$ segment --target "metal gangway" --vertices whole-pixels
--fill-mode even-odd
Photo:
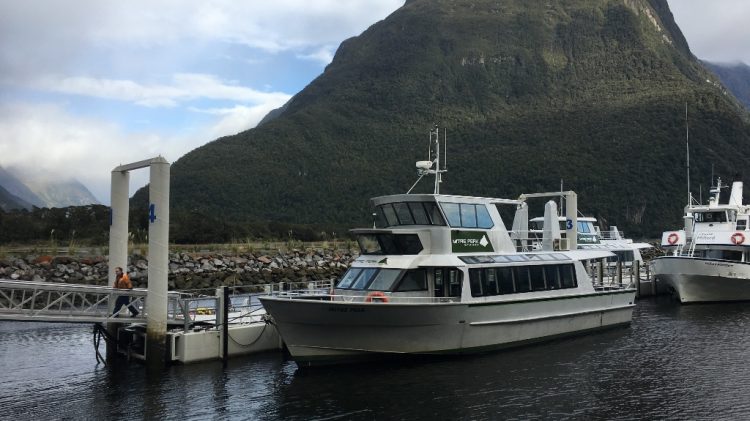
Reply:
[[[84,323],[146,323],[145,309],[148,289],[134,289],[128,290],[109,287],[75,284],[0,280],[0,320],[55,322]],[[180,293],[168,291],[167,324],[184,324],[186,310]],[[139,310],[138,316],[133,316],[127,306],[123,306],[115,312],[115,302],[120,295],[130,297],[130,305]]]

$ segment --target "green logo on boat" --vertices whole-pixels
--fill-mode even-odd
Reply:
[[[486,232],[480,231],[463,231],[453,230],[451,234],[452,252],[494,252],[494,250]]]

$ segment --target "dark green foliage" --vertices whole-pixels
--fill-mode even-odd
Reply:
[[[662,230],[679,226],[685,201],[685,103],[690,111],[692,185],[708,187],[711,168],[727,182],[750,158],[750,132],[745,111],[717,84],[705,82],[715,78],[693,57],[664,0],[569,0],[565,1],[517,0],[414,0],[358,36],[343,42],[328,68],[280,110],[279,115],[258,128],[211,142],[179,159],[172,167],[173,232],[186,241],[254,233],[236,227],[262,227],[265,223],[369,225],[368,197],[405,192],[416,178],[413,162],[426,158],[427,130],[435,123],[448,129],[448,170],[442,192],[487,196],[514,197],[524,192],[556,190],[563,178],[565,187],[579,192],[579,208],[637,236],[656,236]],[[147,191],[138,192],[133,203],[146,204]]]
[[[26,210],[6,212],[0,211],[0,244],[23,243],[42,241],[49,241],[55,244],[68,244],[81,241],[91,244],[106,244],[109,232],[110,209],[102,205],[90,205],[64,208],[33,208],[32,212]]]

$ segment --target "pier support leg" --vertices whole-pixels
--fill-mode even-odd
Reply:
[[[146,360],[148,367],[154,369],[162,369],[167,363],[167,342],[166,344],[168,292],[168,249],[169,227],[169,189],[170,167],[168,162],[162,158],[151,162],[150,169],[150,195],[149,216],[148,289],[146,315],[147,319]]]
[[[108,286],[113,287],[115,279],[115,267],[121,267],[127,272],[129,201],[129,172],[125,171],[112,171],[111,176],[111,198],[110,221],[108,277]],[[116,346],[107,346],[106,357],[108,362],[113,361],[117,354]],[[120,323],[108,323],[106,327],[109,334],[113,337],[117,337],[117,331]],[[108,314],[112,314],[114,310],[114,301],[110,299]]]

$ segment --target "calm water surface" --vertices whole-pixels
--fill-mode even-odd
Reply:
[[[160,375],[151,377],[139,364],[106,367],[96,364],[90,326],[78,325],[0,322],[0,418],[17,420],[34,419],[251,419],[255,420],[362,419],[699,419],[750,419],[750,303],[681,306],[664,298],[639,300],[631,326],[509,351],[458,358],[361,365],[303,371],[274,353],[232,360],[225,370],[219,362],[170,367]]]

